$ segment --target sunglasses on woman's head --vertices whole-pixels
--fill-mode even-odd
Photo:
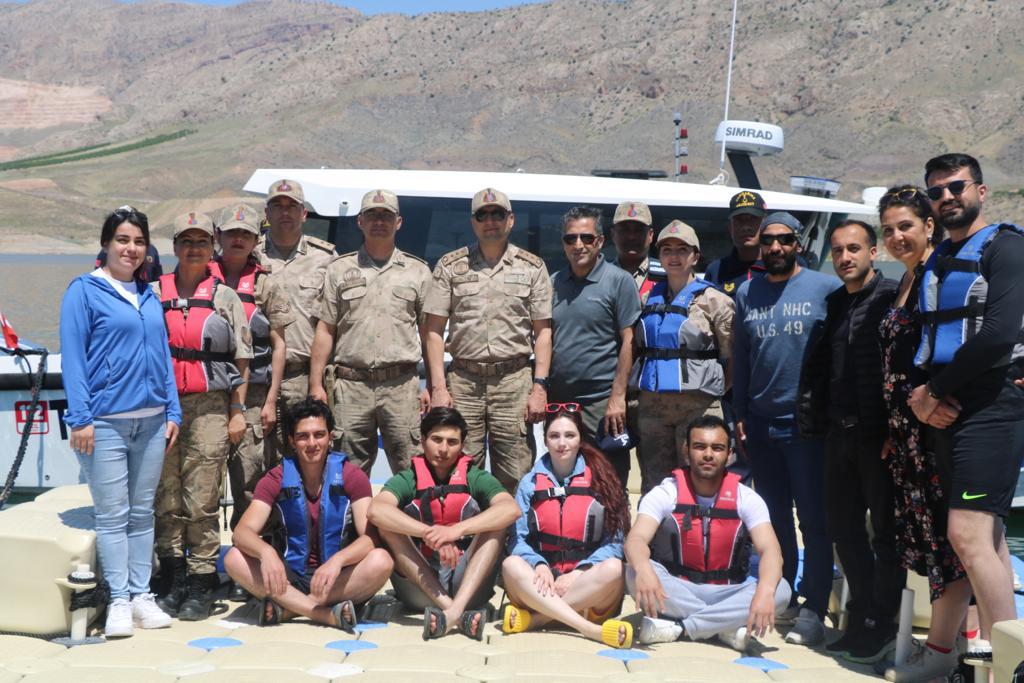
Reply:
[[[546,407],[546,412],[548,413],[569,412],[571,413],[580,411],[580,403],[570,402],[568,403],[548,403]]]
[[[916,188],[907,188],[896,191],[890,192],[883,195],[880,201],[882,203],[894,200],[905,201],[910,201],[920,194],[923,194]]]
[[[566,234],[562,236],[563,243],[567,245],[574,245],[579,239],[586,245],[592,245],[596,240],[598,235],[587,233],[581,234]]]

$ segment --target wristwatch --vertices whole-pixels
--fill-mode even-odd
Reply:
[[[929,381],[925,386],[927,392],[930,397],[937,400],[941,400],[942,396],[938,395],[933,389]]]
[[[538,385],[547,390],[549,387],[550,380],[546,377],[534,377],[533,383]]]
[[[244,404],[238,403],[232,403],[229,405],[229,409],[237,409],[244,413],[246,411],[246,407]]]

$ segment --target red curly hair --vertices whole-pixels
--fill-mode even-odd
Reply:
[[[605,507],[605,528],[611,536],[620,531],[625,536],[630,530],[630,514],[626,494],[614,468],[603,453],[592,440],[584,436],[581,412],[561,410],[547,414],[544,425],[545,439],[549,426],[556,420],[564,417],[573,422],[581,436],[580,451],[586,465],[590,468],[592,475],[591,487],[596,499]]]

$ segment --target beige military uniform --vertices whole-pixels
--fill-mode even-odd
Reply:
[[[304,399],[308,395],[310,351],[316,324],[316,307],[323,288],[326,266],[336,255],[332,244],[311,236],[302,236],[294,249],[286,254],[280,252],[269,238],[269,232],[260,239],[253,253],[262,265],[271,269],[270,277],[283,290],[290,300],[294,321],[285,330],[287,357],[278,405],[278,427],[268,439],[268,449],[275,461],[288,450],[287,441],[283,434],[282,416],[286,414],[288,403]]]
[[[250,503],[255,486],[264,474],[279,463],[279,456],[268,448],[262,425],[261,412],[266,399],[269,386],[265,384],[250,382],[247,388],[245,417],[247,428],[242,440],[232,448],[227,464],[228,475],[233,501],[233,508],[229,528],[234,529]],[[257,308],[266,316],[272,329],[286,329],[295,319],[289,299],[280,286],[267,273],[256,278],[254,297]]]
[[[487,264],[477,246],[459,249],[444,256],[435,268],[423,312],[448,318],[448,348],[453,360],[448,378],[449,390],[456,408],[461,412],[469,427],[464,449],[479,467],[483,465],[485,431],[490,450],[491,471],[509,491],[513,491],[519,480],[532,466],[533,457],[527,439],[527,426],[524,417],[527,399],[532,386],[532,371],[528,363],[533,350],[533,322],[552,319],[552,289],[547,269],[542,259],[510,243],[502,257],[493,268]]]
[[[721,398],[699,391],[677,392],[655,392],[641,391],[639,396],[638,419],[640,438],[638,453],[642,479],[642,493],[658,485],[675,468],[679,466],[686,438],[686,428],[692,421],[705,414],[723,417]],[[714,335],[722,362],[726,363],[731,355],[735,306],[731,297],[717,290],[708,288],[696,297],[690,305],[688,319],[704,332]]]
[[[342,450],[369,474],[377,454],[377,434],[379,429],[392,471],[396,473],[408,468],[419,444],[420,384],[417,365],[423,357],[419,327],[431,273],[424,261],[396,249],[385,264],[378,266],[363,248],[336,258],[327,268],[325,285],[316,315],[335,329],[333,359],[336,377],[333,390],[335,420],[342,434]]]
[[[155,551],[159,557],[188,557],[188,571],[192,574],[214,573],[220,547],[220,528],[217,516],[220,497],[220,485],[230,446],[227,430],[228,422],[229,394],[226,390],[214,392],[179,394],[182,413],[182,422],[177,441],[164,457],[162,474],[155,496]],[[251,334],[241,302],[234,291],[223,285],[217,288],[213,300],[215,311],[229,323],[234,335],[236,359],[252,359]],[[160,298],[160,284],[151,283],[156,295]]]

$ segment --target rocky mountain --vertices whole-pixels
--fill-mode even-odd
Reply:
[[[93,241],[103,211],[129,201],[166,216],[190,200],[233,196],[256,167],[388,167],[586,173],[597,167],[671,168],[672,112],[681,111],[690,133],[690,180],[706,181],[718,171],[713,132],[722,115],[731,4],[717,0],[562,0],[489,12],[370,16],[326,2],[262,0],[226,7],[159,2],[39,0],[0,4],[0,161],[62,153],[83,147],[121,145],[182,130],[196,131],[184,137],[126,152],[0,172],[0,232],[13,241],[41,233],[60,240]],[[981,158],[998,207],[1016,212],[1024,162],[1023,17],[1017,0],[744,0],[740,5],[730,117],[776,123],[786,130],[786,150],[757,164],[765,185],[783,188],[790,173],[836,177],[844,182],[842,197],[854,200],[863,186],[919,180],[924,159],[951,148],[969,151]]]

